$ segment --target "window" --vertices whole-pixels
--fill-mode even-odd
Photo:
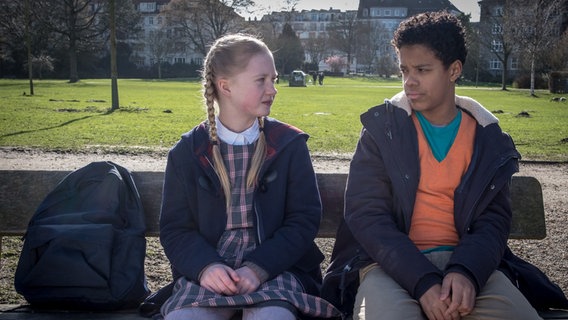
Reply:
[[[510,62],[511,68],[512,70],[516,70],[519,69],[520,61],[519,63],[519,58],[511,58],[511,64]]]
[[[500,70],[502,69],[502,65],[501,61],[494,59],[489,61],[489,69],[492,70]]]
[[[502,34],[502,25],[498,23],[494,23],[496,24],[493,24],[492,29],[492,34]]]
[[[174,61],[176,63],[185,63],[185,58],[175,58]]]
[[[501,41],[497,40],[493,40],[492,42],[491,49],[492,47],[492,52],[503,52],[503,45]]]
[[[494,16],[501,17],[503,16],[503,13],[504,11],[502,6],[496,6],[494,9]]]

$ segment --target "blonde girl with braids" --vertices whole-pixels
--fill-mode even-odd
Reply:
[[[336,308],[318,296],[321,279],[320,264],[324,257],[314,242],[321,218],[321,204],[315,175],[306,142],[308,137],[304,132],[292,126],[268,117],[277,92],[275,85],[277,74],[272,53],[262,41],[250,35],[235,34],[222,37],[213,43],[204,61],[202,73],[203,95],[208,118],[183,136],[169,152],[165,175],[160,223],[160,240],[172,267],[174,282],[173,291],[161,308],[161,313],[166,320],[187,319],[230,319],[236,314],[242,315],[243,320],[260,319],[289,320],[307,317],[335,317],[339,315]]]

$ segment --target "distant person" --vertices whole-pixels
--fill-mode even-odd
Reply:
[[[315,71],[313,72],[312,73],[312,79],[313,85],[316,85],[317,83],[317,72]]]
[[[318,77],[318,82],[320,86],[323,85],[324,77],[324,72],[319,72]]]
[[[339,229],[329,270],[324,279],[322,296],[353,316],[353,320],[366,319],[541,319],[532,304],[541,307],[568,307],[566,297],[538,269],[514,256],[507,246],[511,223],[510,178],[518,169],[520,156],[512,140],[498,125],[498,119],[473,99],[455,95],[455,87],[466,59],[465,31],[457,18],[448,13],[420,13],[400,23],[392,42],[396,50],[403,79],[403,91],[361,115],[363,128],[350,166],[345,195],[344,223]],[[534,298],[530,302],[516,286],[520,283],[531,283],[524,293]]]
[[[327,317],[337,315],[337,311],[332,305],[318,297],[321,280],[320,264],[324,257],[314,242],[320,223],[322,208],[315,175],[306,141],[308,136],[297,128],[268,117],[277,92],[274,84],[277,74],[272,53],[263,42],[251,36],[239,34],[221,37],[212,45],[205,59],[202,73],[204,98],[207,109],[207,119],[182,136],[180,141],[169,151],[165,175],[160,222],[160,239],[173,270],[175,282],[173,293],[160,309],[166,320],[187,319],[229,319],[237,312],[242,312],[243,320],[260,319],[293,320],[300,316]]]

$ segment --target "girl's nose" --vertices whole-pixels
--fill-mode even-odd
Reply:
[[[270,83],[272,84],[269,84],[268,90],[268,94],[272,95],[276,95],[278,91],[276,88],[274,83]]]

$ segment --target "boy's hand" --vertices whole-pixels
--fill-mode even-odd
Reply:
[[[459,273],[450,273],[445,276],[443,280],[440,299],[451,301],[449,307],[446,311],[446,316],[458,312],[461,317],[468,315],[472,312],[475,304],[476,292],[473,283],[465,276]]]
[[[450,302],[449,299],[440,299],[441,296],[442,286],[438,284],[433,286],[424,293],[419,299],[420,304],[423,311],[429,320],[457,320],[461,318],[456,310],[456,312],[448,313],[448,310]]]

